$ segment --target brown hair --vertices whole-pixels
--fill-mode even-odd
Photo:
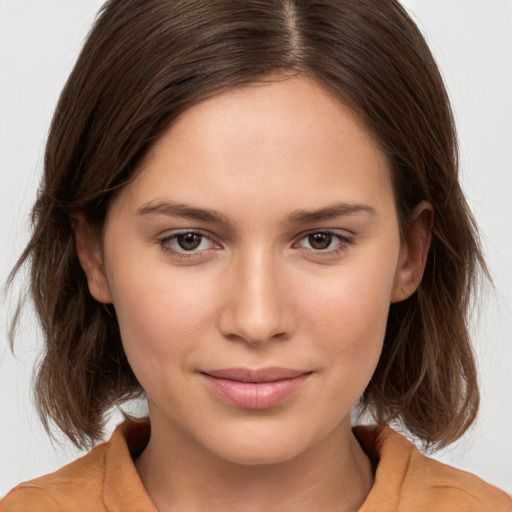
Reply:
[[[305,74],[325,86],[361,116],[392,162],[397,208],[403,234],[414,207],[424,200],[431,202],[436,213],[432,244],[423,281],[413,297],[391,306],[381,360],[361,400],[363,409],[371,412],[378,422],[400,421],[411,433],[431,446],[443,446],[460,437],[475,419],[479,401],[475,366],[466,323],[469,305],[479,266],[485,269],[476,229],[458,182],[457,143],[450,106],[440,73],[418,28],[396,0],[110,0],[103,6],[58,102],[46,146],[43,180],[33,212],[34,234],[10,277],[28,260],[31,266],[31,292],[45,336],[45,351],[35,385],[38,408],[47,430],[51,420],[76,444],[85,445],[101,436],[106,409],[142,392],[124,354],[114,309],[93,300],[76,254],[70,217],[74,211],[83,211],[91,223],[101,229],[112,194],[130,180],[147,150],[180,113],[196,102],[223,89],[266,80],[281,75]]]

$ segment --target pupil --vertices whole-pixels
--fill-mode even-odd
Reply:
[[[332,235],[325,233],[316,233],[309,235],[308,239],[311,246],[316,249],[325,249],[329,247],[332,241]]]
[[[200,245],[201,241],[201,236],[194,233],[186,233],[177,237],[177,241],[180,247],[185,250],[191,250],[195,249]]]

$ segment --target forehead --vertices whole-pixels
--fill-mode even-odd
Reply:
[[[136,179],[128,186],[132,200],[137,203],[171,195],[175,201],[210,203],[224,201],[229,194],[235,194],[240,204],[258,203],[262,206],[271,203],[289,204],[292,198],[304,208],[317,206],[315,201],[332,203],[345,200],[353,202],[379,202],[383,196],[392,195],[389,160],[355,113],[318,83],[303,77],[295,77],[283,80],[259,83],[224,91],[194,105],[178,117],[149,151]],[[204,205],[218,208],[218,204]]]

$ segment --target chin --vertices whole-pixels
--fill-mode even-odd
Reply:
[[[224,450],[218,450],[217,455],[227,461],[235,464],[247,466],[266,465],[273,465],[283,463],[296,457],[303,451],[295,447],[290,447],[275,443],[262,443],[258,445],[232,443]]]
[[[222,438],[209,438],[204,445],[208,450],[220,458],[232,463],[249,466],[254,465],[266,465],[279,464],[295,458],[306,451],[310,447],[316,443],[316,439],[309,437],[304,431],[296,433],[282,427],[270,428],[255,428],[237,429],[237,433],[224,432]]]

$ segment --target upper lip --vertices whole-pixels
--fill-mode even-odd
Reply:
[[[278,381],[280,380],[296,378],[302,375],[309,373],[308,371],[285,368],[277,367],[270,367],[259,369],[237,368],[231,368],[203,371],[202,373],[216,378],[236,381],[248,383],[258,383]]]

